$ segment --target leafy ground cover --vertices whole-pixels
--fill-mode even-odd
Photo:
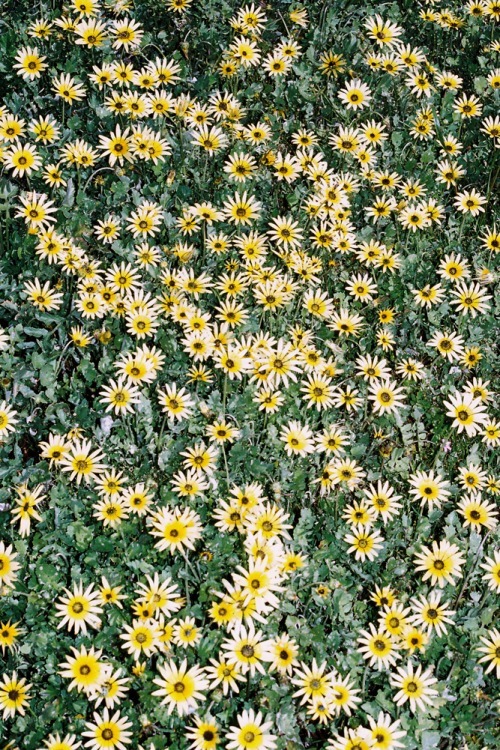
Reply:
[[[474,2],[264,2],[245,5],[228,0],[76,0],[68,3],[5,1],[0,22],[0,215],[0,458],[0,741],[11,750],[102,748],[270,750],[500,747],[498,679],[500,675],[498,492],[498,257],[500,10],[497,0]]]

